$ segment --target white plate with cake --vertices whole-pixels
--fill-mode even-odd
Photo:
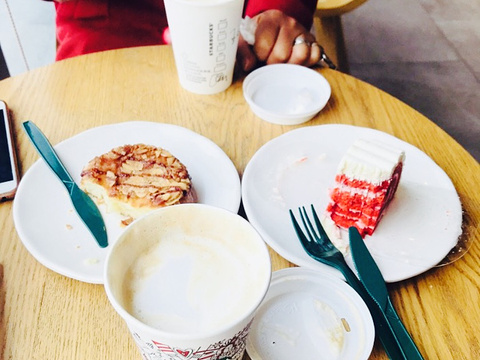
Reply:
[[[132,219],[140,216],[146,211],[138,211],[139,206],[152,210],[155,206],[148,206],[142,197],[148,196],[154,200],[150,202],[164,207],[177,203],[194,201],[222,208],[237,213],[240,205],[240,180],[237,170],[226,154],[212,141],[190,130],[176,125],[138,121],[102,126],[85,131],[56,145],[55,150],[74,180],[80,184],[83,171],[84,180],[101,179],[103,184],[111,184],[115,179],[112,163],[118,152],[133,153],[117,167],[122,170],[118,178],[129,177],[131,182],[107,187],[103,193],[97,188],[90,186],[86,189],[100,196],[106,193],[115,194],[113,201],[96,199],[105,221],[110,245],[115,241]],[[78,280],[90,283],[103,283],[104,260],[109,247],[101,249],[92,237],[75,212],[65,188],[41,158],[28,169],[20,183],[13,207],[14,222],[20,238],[31,254],[43,265],[60,274]],[[168,173],[173,175],[166,179],[165,172],[157,166],[144,165],[148,173],[136,174],[139,164],[152,164],[151,158],[140,162],[142,155],[157,156],[157,163],[163,162],[168,165]],[[134,191],[138,196],[126,206],[120,206],[123,200],[132,199]],[[139,180],[148,181],[148,186],[139,186]],[[92,172],[106,176],[91,176]],[[161,186],[158,181],[167,182],[165,186]],[[132,210],[127,215],[123,210]],[[192,196],[190,185],[195,192]],[[151,147],[159,147],[155,152]],[[168,191],[156,191],[161,188]]]
[[[364,240],[387,282],[396,282],[419,274],[440,263],[456,244],[462,232],[462,209],[459,197],[449,177],[435,162],[419,149],[393,136],[377,130],[346,125],[319,125],[292,130],[268,142],[258,150],[247,165],[242,180],[242,199],[247,217],[271,247],[284,258],[297,265],[320,269],[341,277],[339,272],[310,258],[305,252],[297,238],[287,210],[292,209],[296,215],[298,207],[314,205],[328,233],[334,242],[346,256],[347,262],[352,265],[348,244],[348,232],[334,224],[327,211],[331,203],[331,191],[337,186],[336,177],[339,173],[339,167],[352,144],[361,139],[371,142],[380,142],[401,150],[405,155],[394,154],[392,170],[400,159],[403,163],[402,173],[394,196],[371,235],[364,233]]]

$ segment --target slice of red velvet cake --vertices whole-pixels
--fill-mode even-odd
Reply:
[[[336,183],[330,194],[331,200],[327,208],[327,212],[335,224],[339,227],[347,229],[351,226],[355,226],[363,237],[373,233],[396,191],[402,171],[405,156],[404,152],[382,143],[374,141],[357,140],[348,150],[340,162],[335,179]]]

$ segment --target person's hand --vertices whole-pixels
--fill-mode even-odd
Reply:
[[[255,42],[252,47],[240,35],[237,55],[237,59],[242,70],[247,72],[253,69],[258,62],[263,62],[267,64],[282,63],[293,63],[308,66],[312,66],[320,60],[321,53],[320,48],[315,41],[315,37],[297,21],[278,10],[268,10],[252,18],[257,24],[255,35]]]

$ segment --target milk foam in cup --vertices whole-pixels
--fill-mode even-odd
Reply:
[[[244,0],[164,0],[166,12],[172,43],[176,66],[181,86],[192,92],[200,94],[214,94],[226,90],[232,82],[242,16]]]
[[[245,219],[229,211],[203,204],[181,204],[157,210],[133,222],[124,232],[110,250],[107,256],[105,271],[105,288],[110,302],[126,323],[142,354],[145,359],[172,359],[241,360],[245,350],[246,340],[254,314],[264,297],[269,286],[271,274],[271,264],[267,248],[261,237]]]

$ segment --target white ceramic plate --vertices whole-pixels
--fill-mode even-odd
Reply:
[[[247,351],[252,360],[280,360],[303,359],[334,360],[338,359],[367,360],[373,348],[375,336],[374,325],[369,310],[358,294],[348,285],[339,279],[320,272],[304,268],[288,268],[273,273],[271,284],[264,301],[257,312],[247,342]]]
[[[314,205],[319,215],[323,214],[329,200],[328,190],[333,187],[337,166],[349,146],[358,138],[380,140],[405,150],[406,158],[401,180],[395,196],[373,235],[364,239],[387,282],[399,281],[417,275],[438,264],[456,244],[462,230],[462,207],[457,193],[451,181],[444,171],[419,149],[397,138],[376,130],[345,125],[322,125],[296,129],[270,141],[258,150],[246,167],[242,181],[242,194],[244,207],[249,220],[257,229],[272,248],[285,258],[295,264],[328,271],[340,276],[339,272],[315,261],[306,254],[298,240],[290,220],[288,210],[292,208],[297,215],[297,207]],[[347,262],[352,265],[351,258],[347,248]],[[343,237],[348,245],[348,235],[342,230]]]
[[[104,260],[109,247],[103,249],[98,246],[75,212],[65,188],[41,158],[26,172],[19,186],[13,206],[13,216],[18,235],[30,253],[43,265],[65,276],[89,283],[103,283]],[[135,121],[94,128],[79,134],[56,145],[55,150],[73,178],[78,184],[82,169],[91,159],[108,151],[117,146],[128,144],[143,143],[158,146],[167,149],[186,166],[192,179],[200,203],[216,206],[237,213],[240,205],[240,182],[238,172],[229,158],[217,145],[208,139],[188,129],[173,125],[149,122]],[[115,241],[124,229],[120,224],[120,216],[108,214],[101,205],[100,209],[105,219],[110,246]]]

